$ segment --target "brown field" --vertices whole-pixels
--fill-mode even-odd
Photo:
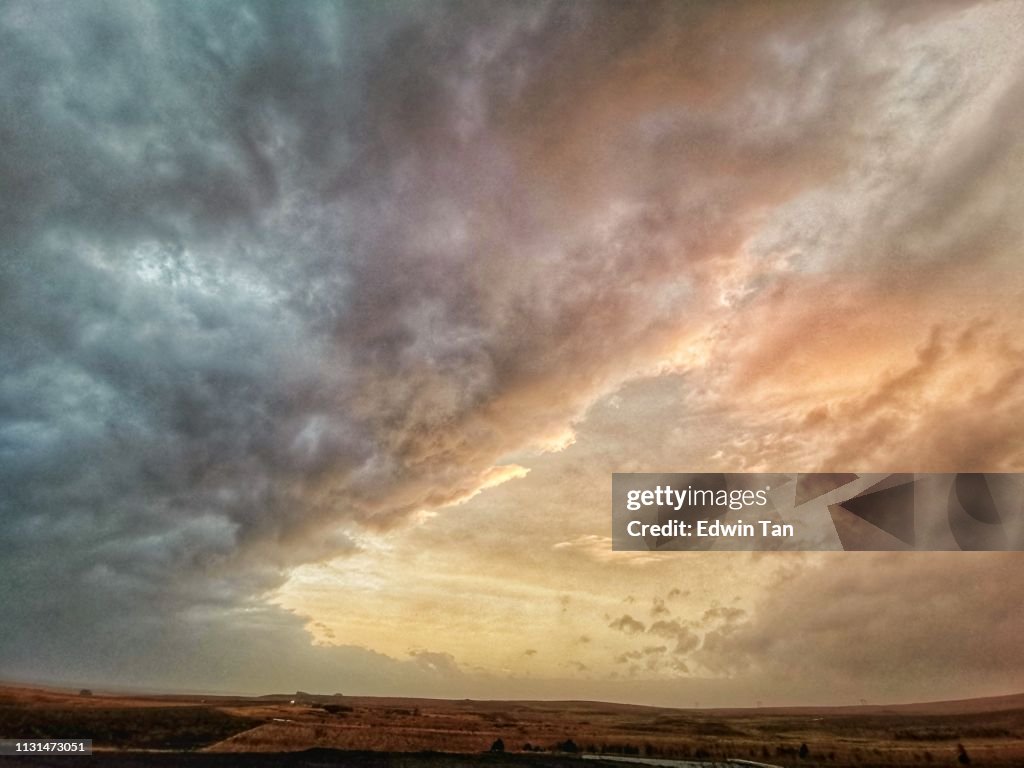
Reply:
[[[392,768],[487,765],[494,767],[611,766],[624,764],[582,762],[577,754],[565,751],[569,739],[581,752],[666,759],[721,761],[738,758],[784,766],[957,766],[957,745],[963,743],[974,766],[1024,766],[1024,696],[887,707],[802,708],[727,710],[684,710],[587,702],[518,702],[375,698],[300,694],[260,697],[81,695],[75,692],[0,685],[0,738],[93,738],[95,757],[0,757],[0,765],[156,765],[262,766],[277,765],[351,765]],[[505,743],[505,755],[481,755],[499,738]],[[803,743],[809,748],[805,758],[798,754]]]

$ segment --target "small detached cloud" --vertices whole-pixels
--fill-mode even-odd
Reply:
[[[410,655],[419,667],[432,673],[445,677],[460,676],[464,674],[459,665],[451,654],[440,652],[432,652],[424,650],[410,651]]]
[[[645,624],[635,619],[627,614],[624,615],[612,621],[608,626],[613,629],[629,634],[639,634],[644,632],[645,628]]]

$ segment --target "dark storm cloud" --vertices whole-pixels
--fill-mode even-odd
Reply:
[[[664,342],[675,323],[633,305],[635,288],[658,277],[667,262],[648,263],[640,248],[654,235],[646,213],[609,243],[534,235],[561,206],[522,178],[533,151],[498,139],[493,120],[554,119],[554,103],[581,72],[569,51],[586,51],[600,69],[624,46],[643,46],[657,26],[635,14],[596,14],[569,6],[482,11],[454,6],[113,3],[6,3],[0,17],[3,265],[1,277],[4,373],[0,399],[3,503],[5,646],[29,649],[43,628],[55,638],[72,637],[103,615],[105,640],[116,645],[123,624],[143,628],[197,607],[238,607],[281,581],[285,567],[351,550],[352,524],[383,528],[476,491],[503,454],[559,432],[603,383]],[[595,291],[594,276],[617,264],[624,282]],[[658,289],[663,302],[690,293],[685,280]],[[538,82],[554,73],[563,81],[555,92]],[[35,646],[39,668],[54,661]]]
[[[501,474],[494,469],[510,452],[550,446],[599,394],[670,352],[690,312],[718,298],[717,275],[749,233],[740,223],[840,172],[859,116],[876,104],[844,96],[880,75],[861,69],[859,42],[844,32],[855,6],[763,11],[705,5],[538,5],[12,2],[0,6],[0,229],[3,233],[0,273],[0,480],[2,484],[0,673],[91,674],[145,667],[145,648],[184,660],[205,632],[217,649],[233,647],[249,631],[283,639],[295,622],[260,607],[259,597],[280,583],[289,567],[353,551],[360,537],[401,524],[417,511],[464,499]],[[999,163],[979,154],[938,181],[945,185],[997,173]],[[453,670],[451,656],[425,651],[399,669]],[[933,214],[922,209],[912,219],[922,228]],[[1018,113],[1009,96],[997,114]]]

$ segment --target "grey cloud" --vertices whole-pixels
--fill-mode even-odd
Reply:
[[[645,629],[645,625],[627,614],[624,615],[610,622],[608,626],[613,629],[629,634],[635,634],[642,633]]]
[[[48,4],[9,2],[0,7],[0,175],[2,375],[0,382],[0,553],[7,620],[0,632],[0,655],[11,674],[64,667],[68,674],[100,674],[162,634],[181,659],[206,622],[253,608],[296,565],[352,552],[358,538],[472,494],[510,453],[544,446],[603,392],[655,363],[717,293],[710,275],[751,234],[745,221],[838,173],[846,159],[840,148],[873,102],[857,98],[869,76],[849,27],[858,6],[766,13],[699,5],[507,5],[485,13],[471,4],[431,5],[117,2]],[[791,27],[810,40],[797,67],[769,43]],[[827,62],[825,86],[810,100],[800,86],[816,62]],[[419,653],[410,664],[451,671],[455,662]],[[999,164],[977,156],[970,166],[994,174]],[[1016,114],[1011,96],[999,114]]]
[[[666,668],[664,656],[668,649],[663,645],[657,646],[648,646],[635,650],[622,653],[615,657],[614,662],[618,664],[628,664],[632,661],[642,661],[644,670],[652,674]],[[671,659],[667,664],[667,668],[676,671],[681,670],[680,663]],[[629,667],[628,671],[630,675],[636,675],[642,667],[634,664]]]
[[[676,620],[660,620],[655,622],[647,629],[647,633],[677,641],[673,652],[680,655],[684,655],[696,649],[701,643],[701,637],[689,627]]]
[[[912,689],[922,696],[951,697],[964,690],[1000,691],[1006,680],[1022,673],[1022,659],[1017,651],[1022,627],[1015,599],[1023,585],[1019,555],[986,553],[982,555],[924,553],[910,558],[885,554],[868,554],[839,568],[829,558],[796,567],[781,577],[752,615],[736,624],[708,633],[695,658],[705,667],[717,673],[757,675],[783,689],[804,685],[803,676],[812,669],[822,689],[855,700],[862,696],[893,699]]]
[[[682,632],[685,628],[678,620],[660,620],[653,623],[648,630],[652,634],[660,635],[670,637]]]
[[[715,605],[706,610],[702,616],[701,623],[706,625],[712,623],[718,622],[724,624],[732,623],[742,618],[747,612],[743,609],[726,606]]]

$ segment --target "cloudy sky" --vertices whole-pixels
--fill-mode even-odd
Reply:
[[[978,553],[611,553],[609,544],[612,471],[1024,471],[1024,319],[1024,3],[507,3],[7,2],[0,7],[0,679],[210,691],[311,691],[432,696],[591,698],[688,706],[918,700],[1024,691],[1024,555]]]

